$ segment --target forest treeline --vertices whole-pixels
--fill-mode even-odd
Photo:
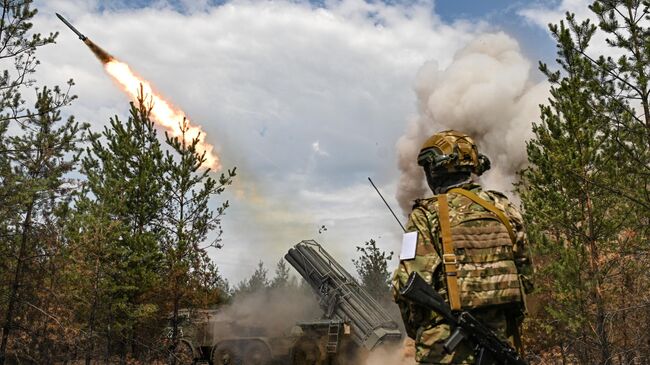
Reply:
[[[94,134],[88,125],[67,116],[66,107],[75,100],[72,80],[64,87],[44,87],[34,80],[38,48],[55,43],[57,34],[43,35],[31,28],[36,11],[29,0],[4,1],[0,27],[0,58],[9,66],[0,76],[0,321],[0,363],[55,364],[69,361],[143,363],[167,358],[179,336],[179,310],[183,308],[215,308],[229,301],[229,296],[281,286],[300,286],[280,260],[271,279],[261,262],[252,276],[231,289],[210,259],[206,250],[221,247],[221,221],[229,205],[219,197],[235,176],[234,168],[216,176],[203,168],[205,157],[196,147],[195,136],[161,136],[154,128],[146,95],[130,105],[127,120],[113,117],[102,131]],[[533,125],[533,137],[527,144],[529,166],[521,172],[518,190],[534,253],[536,290],[529,302],[530,315],[525,324],[526,357],[534,364],[650,364],[650,259],[648,255],[650,220],[650,3],[637,0],[595,1],[590,7],[593,20],[577,19],[569,13],[564,21],[548,26],[557,43],[557,63],[539,65],[552,87],[548,102],[540,106],[540,118]],[[381,251],[372,240],[358,247],[360,257],[353,261],[361,282],[381,301],[388,300],[388,263],[393,255]]]

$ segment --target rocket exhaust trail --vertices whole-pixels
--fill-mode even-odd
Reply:
[[[185,138],[187,140],[198,139],[197,149],[199,153],[204,153],[205,167],[214,170],[219,170],[221,166],[219,157],[211,144],[206,141],[206,134],[200,126],[192,125],[183,111],[175,107],[155,91],[150,83],[132,71],[126,63],[120,61],[101,48],[80,32],[60,14],[56,13],[57,17],[83,41],[100,61],[106,71],[135,102],[143,95],[146,101],[151,103],[151,116],[156,122],[167,130],[171,137]]]
[[[106,64],[114,60],[114,57],[90,40],[91,39],[85,38],[84,42],[98,59],[104,64]]]

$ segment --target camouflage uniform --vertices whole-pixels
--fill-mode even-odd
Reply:
[[[438,196],[416,201],[407,226],[407,232],[418,231],[416,255],[414,259],[401,261],[393,277],[392,283],[395,300],[399,306],[408,335],[415,340],[416,352],[416,360],[423,364],[474,364],[474,354],[470,343],[462,343],[453,354],[445,354],[441,346],[450,335],[450,328],[436,313],[422,309],[402,299],[398,294],[405,284],[410,273],[417,272],[442,295],[446,298],[446,285],[442,262],[441,234],[438,213]],[[472,192],[504,212],[510,222],[516,238],[514,246],[485,249],[473,249],[486,262],[491,262],[503,254],[502,250],[506,248],[513,250],[509,254],[517,268],[506,269],[510,274],[498,271],[505,268],[488,269],[482,269],[479,275],[471,276],[459,282],[459,288],[463,295],[463,308],[475,308],[470,310],[476,317],[513,345],[519,345],[518,328],[524,313],[523,296],[521,291],[529,292],[532,288],[529,278],[532,269],[527,252],[527,240],[523,227],[521,215],[503,194],[492,191],[483,191],[479,185],[470,183],[460,187]],[[461,194],[448,193],[449,216],[452,226],[461,214],[494,215]],[[506,304],[490,303],[490,297],[511,298],[519,303]],[[519,283],[514,285],[495,283],[494,287],[490,287],[489,280],[502,281],[508,275]],[[459,262],[463,262],[464,250],[455,249]],[[474,291],[477,285],[496,290],[490,291]],[[463,276],[464,264],[458,264],[459,276]],[[489,220],[479,220],[474,225],[488,224]],[[472,304],[483,303],[477,308]]]

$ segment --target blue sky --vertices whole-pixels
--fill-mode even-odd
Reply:
[[[545,101],[546,86],[536,69],[538,59],[553,60],[554,46],[543,25],[561,17],[563,10],[587,8],[576,0],[561,2],[454,1],[395,3],[389,4],[364,0],[327,1],[317,4],[283,0],[269,1],[237,0],[225,3],[195,0],[153,1],[41,0],[35,28],[42,32],[57,30],[61,32],[56,45],[44,49],[39,56],[42,64],[36,77],[44,84],[61,84],[73,77],[79,98],[68,112],[100,130],[112,115],[126,116],[129,100],[77,38],[53,14],[62,12],[79,30],[152,83],[157,90],[207,132],[208,141],[216,146],[225,168],[237,166],[240,176],[222,199],[232,200],[224,222],[224,249],[210,253],[222,272],[235,283],[252,272],[260,258],[271,268],[290,246],[303,239],[318,239],[349,268],[357,246],[374,237],[386,251],[399,251],[401,231],[365,179],[370,175],[398,211],[409,164],[402,164],[426,133],[449,126],[483,131],[486,137],[480,139],[493,161],[493,172],[483,181],[494,188],[508,191],[514,170],[524,161],[523,146],[537,115],[538,104]],[[329,226],[326,233],[318,234],[320,225]]]
[[[502,29],[520,41],[522,47],[527,55],[533,59],[545,62],[553,62],[555,46],[546,28],[532,23],[518,14],[520,10],[534,6],[555,7],[561,2],[552,0],[534,1],[494,0],[489,1],[473,0],[443,0],[435,2],[435,11],[445,20],[451,22],[462,19],[478,21],[482,20]]]

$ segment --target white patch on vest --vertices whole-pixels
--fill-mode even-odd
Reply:
[[[403,239],[402,244],[400,255],[400,260],[410,260],[415,258],[416,254],[416,250],[418,238],[418,234],[417,230],[412,232],[408,232],[403,235]]]

